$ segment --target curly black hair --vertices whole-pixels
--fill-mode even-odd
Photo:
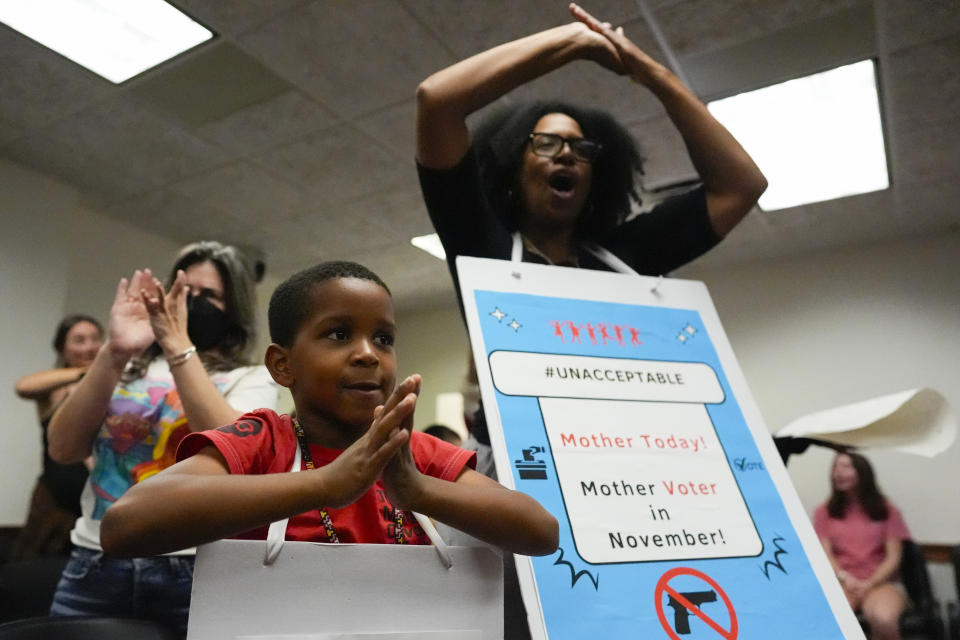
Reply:
[[[480,171],[481,186],[489,202],[510,232],[518,229],[521,214],[517,180],[528,136],[542,116],[552,113],[562,113],[572,118],[579,124],[584,136],[603,145],[600,155],[593,163],[593,179],[588,200],[578,219],[575,234],[582,239],[595,240],[624,222],[631,210],[631,201],[640,202],[635,183],[635,175],[643,173],[642,158],[633,137],[609,113],[560,101],[537,101],[522,104],[498,111],[485,118],[472,133]]]
[[[357,263],[348,261],[328,261],[295,273],[277,287],[271,297],[268,310],[268,319],[271,341],[283,347],[290,347],[293,343],[297,332],[313,311],[312,292],[315,285],[332,279],[343,278],[355,278],[374,282],[390,294],[390,290],[380,277],[369,269]]]

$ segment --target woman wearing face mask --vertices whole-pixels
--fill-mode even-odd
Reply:
[[[97,353],[103,341],[103,328],[95,318],[79,314],[66,317],[58,324],[53,343],[57,355],[54,369],[37,372],[23,377],[16,383],[15,390],[18,396],[35,402],[41,424],[43,447],[43,468],[32,495],[29,513],[11,555],[11,559],[25,559],[48,554],[66,553],[69,549],[69,534],[75,520],[80,514],[80,494],[87,477],[87,467],[82,463],[62,465],[52,460],[46,451],[48,425],[53,413],[67,397],[82,377]]]
[[[213,242],[200,242],[185,247],[177,258],[168,283],[168,293],[149,270],[136,271],[130,280],[121,279],[110,313],[107,339],[74,392],[52,416],[49,433],[49,453],[58,462],[76,462],[92,454],[94,462],[82,499],[82,513],[70,536],[75,547],[56,592],[51,615],[106,615],[150,618],[185,631],[191,591],[194,549],[160,557],[127,559],[104,555],[99,542],[99,523],[106,509],[132,485],[173,464],[177,443],[188,433],[229,424],[245,411],[277,404],[277,389],[263,366],[247,366],[246,355],[254,336],[254,306],[252,281],[236,249]]]

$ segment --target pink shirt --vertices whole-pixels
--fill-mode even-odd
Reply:
[[[864,580],[872,576],[886,556],[885,546],[887,539],[907,540],[910,536],[900,511],[887,501],[888,515],[886,520],[879,521],[871,520],[869,516],[859,504],[848,505],[843,518],[835,519],[830,517],[825,502],[814,511],[813,521],[814,529],[819,537],[829,541],[833,556],[840,568],[858,579]]]

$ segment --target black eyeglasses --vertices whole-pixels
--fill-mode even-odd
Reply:
[[[543,157],[554,158],[561,153],[564,144],[569,145],[572,155],[576,160],[587,163],[592,163],[598,156],[602,148],[601,144],[585,138],[567,138],[557,134],[534,132],[529,135],[531,149],[535,154]]]

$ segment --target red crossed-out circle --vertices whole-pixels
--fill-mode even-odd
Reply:
[[[738,636],[738,623],[732,603],[728,596],[713,579],[706,574],[693,568],[683,567],[677,567],[666,572],[659,580],[655,589],[655,605],[659,621],[672,640],[683,640],[674,630],[667,617],[665,611],[664,592],[686,607],[688,611],[704,622],[726,640],[735,640]],[[688,575],[696,577],[708,583],[721,598],[727,610],[730,621],[730,630],[725,629],[699,609],[668,584],[670,580],[679,575]]]

